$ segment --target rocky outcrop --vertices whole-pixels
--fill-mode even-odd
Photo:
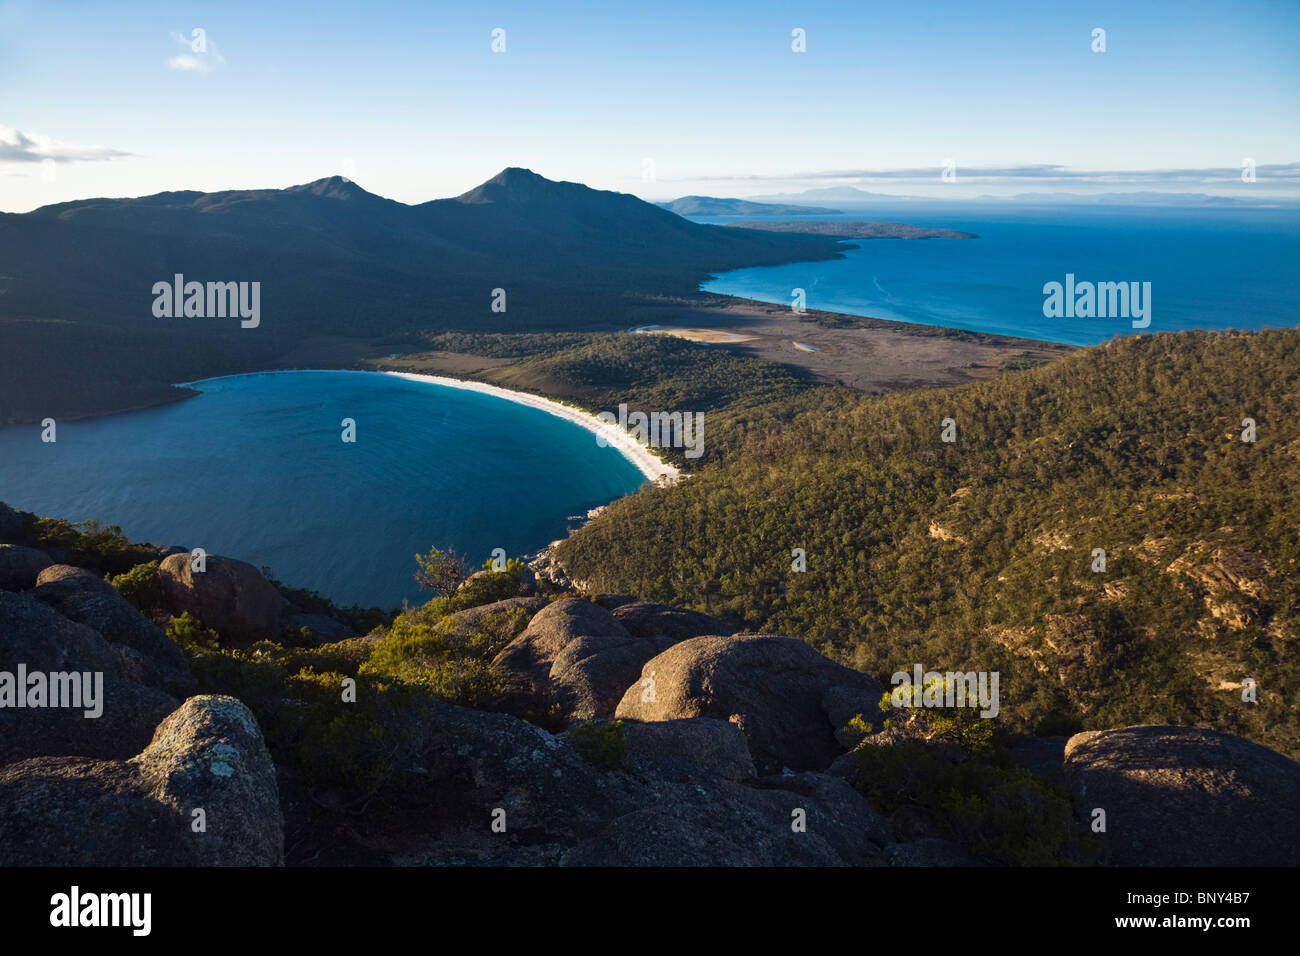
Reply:
[[[191,698],[159,726],[149,747],[131,761],[152,797],[170,808],[181,820],[190,821],[201,808],[207,825],[205,831],[193,832],[190,856],[196,865],[280,865],[283,861],[283,833],[275,769],[253,714],[237,699],[226,696],[204,696]]]
[[[159,571],[165,598],[174,614],[193,613],[208,627],[216,630],[224,637],[237,641],[278,637],[280,619],[285,602],[280,593],[255,567],[245,562],[216,555],[206,555],[204,571],[194,571],[190,555],[175,554],[161,560]]]
[[[691,638],[706,635],[731,635],[736,630],[720,619],[702,613],[649,602],[632,601],[613,608],[613,615],[631,634],[653,640],[661,650]]]
[[[525,631],[506,646],[492,662],[506,677],[511,688],[512,710],[557,708],[561,716],[570,721],[610,716],[629,685],[636,680],[641,666],[659,650],[653,641],[631,635],[607,609],[579,598],[566,598],[548,605],[534,616]]]
[[[706,716],[732,721],[743,732],[760,774],[785,770],[823,770],[843,751],[833,735],[836,728],[822,706],[832,688],[847,689],[834,697],[842,707],[853,709],[848,702],[857,694],[858,712],[868,712],[883,697],[883,688],[870,677],[834,663],[800,641],[771,635],[701,636],[677,644],[645,663],[638,682],[629,687],[616,709],[616,717],[650,721]]]
[[[808,793],[780,787],[745,786],[722,781],[672,789],[663,798],[616,816],[577,846],[563,853],[558,862],[571,866],[885,866],[882,848],[867,835],[878,830],[876,813],[855,791],[831,777],[826,792],[816,793],[817,786],[805,780]]]
[[[545,608],[550,603],[547,598],[536,596],[510,597],[499,601],[470,608],[451,614],[450,619],[455,633],[468,633],[480,626],[484,619],[496,615],[519,611],[530,617]]]
[[[1105,810],[1106,831],[1100,834],[1108,863],[1123,866],[1295,866],[1295,848],[1300,845],[1300,765],[1276,752],[1233,735],[1191,727],[1137,726],[1078,734],[1070,738],[1065,751],[1064,775],[1080,819],[1091,825],[1095,809]]]
[[[70,620],[32,595],[0,591],[0,671],[16,678],[20,668],[28,675],[41,674],[47,683],[51,673],[75,675],[78,695],[87,689],[94,702],[82,695],[80,707],[0,707],[0,765],[37,756],[70,756],[122,759],[139,752],[148,742],[159,722],[177,706],[178,701],[155,687],[134,681],[124,671],[117,648],[89,626]],[[72,689],[71,680],[59,682]],[[79,678],[88,674],[89,685]]]
[[[737,781],[755,778],[756,771],[744,737],[734,724],[710,718],[693,718],[651,723],[625,722],[622,728],[629,752],[637,769],[660,778],[686,782],[705,776]]]
[[[401,836],[382,843],[383,861],[417,866],[448,863],[597,866],[612,865],[883,865],[883,827],[867,803],[842,781],[816,774],[757,781],[748,778],[748,759],[730,727],[713,720],[686,721],[624,728],[633,765],[617,770],[593,765],[578,755],[567,734],[555,735],[510,715],[476,711],[435,702],[418,720],[428,733],[409,772]],[[335,852],[323,842],[300,850],[313,856]],[[693,742],[702,752],[689,754]]]
[[[138,683],[156,688],[181,700],[195,689],[188,661],[179,647],[105,581],[88,572],[65,565],[56,565],[43,571],[33,596],[56,610],[66,618],[89,627],[114,646],[123,675]]]
[[[38,575],[54,563],[46,553],[36,549],[9,544],[0,544],[0,590],[19,591],[35,587]]]
[[[87,569],[62,563],[54,563],[42,570],[38,575],[36,581],[36,586],[56,583],[71,578],[98,579],[97,575]]]
[[[910,842],[894,844],[888,848],[888,862],[890,866],[903,867],[980,867],[988,865],[960,845],[944,839],[929,837]]]
[[[228,697],[193,697],[163,722],[148,749],[128,762],[63,756],[29,759],[0,768],[0,866],[156,866],[175,865],[238,866],[279,865],[283,859],[283,839],[274,767],[253,716],[242,703]]]
[[[840,778],[819,772],[805,772],[762,777],[756,784],[763,789],[790,792],[808,798],[804,805],[808,810],[808,830],[829,835],[840,832],[833,841],[841,846],[858,845],[874,857],[876,846],[885,846],[893,842],[890,828],[885,819],[872,808],[856,789]],[[865,858],[855,862],[870,862]],[[867,844],[860,842],[865,835]]]

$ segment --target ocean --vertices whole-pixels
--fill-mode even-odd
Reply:
[[[303,371],[242,375],[195,383],[202,395],[168,406],[102,418],[58,423],[56,443],[43,443],[39,426],[0,427],[0,501],[41,515],[119,525],[132,540],[192,547],[266,566],[285,584],[313,589],[341,604],[390,608],[429,599],[413,582],[414,555],[435,546],[465,553],[475,569],[498,547],[512,557],[535,551],[563,535],[589,509],[636,490],[645,479],[635,466],[612,448],[598,446],[594,434],[551,414],[488,395],[374,373]],[[343,442],[343,418],[355,420],[355,443]]]
[[[782,219],[879,219],[976,233],[976,240],[857,240],[842,260],[751,268],[724,273],[701,287],[706,291],[777,303],[791,303],[793,289],[804,288],[808,308],[1082,345],[1098,344],[1116,335],[1189,329],[1249,329],[1300,325],[1300,209],[1071,206],[1053,207],[918,203],[834,216],[770,217]],[[1066,282],[1069,274],[1076,282],[1150,283],[1150,325],[1134,328],[1134,317],[1045,317],[1043,285]],[[724,224],[737,219],[697,218],[699,222]]]

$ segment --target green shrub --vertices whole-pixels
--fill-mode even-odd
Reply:
[[[507,558],[504,568],[496,568],[496,559],[490,557],[483,562],[481,569],[487,571],[526,577],[533,574],[525,561],[519,558]]]
[[[173,619],[166,632],[167,636],[193,657],[197,655],[218,651],[220,639],[218,632],[203,626],[201,621],[187,610]]]
[[[612,770],[631,769],[631,760],[621,719],[606,722],[588,721],[575,725],[569,732],[571,741],[576,751],[590,764]]]
[[[489,571],[488,573],[482,573],[465,582],[461,588],[451,595],[448,613],[492,603],[519,595],[524,588],[524,583],[514,573]]]
[[[419,609],[399,615],[386,634],[375,646],[360,673],[400,679],[424,687],[441,699],[464,706],[484,707],[501,698],[506,689],[502,677],[490,662],[526,625],[529,616],[520,609],[487,615],[472,629],[458,629],[446,610],[456,599],[435,599]],[[508,578],[503,574],[484,577]]]
[[[421,715],[422,704],[434,698],[425,688],[357,672],[364,660],[365,645],[306,649],[286,648],[265,640],[245,649],[228,649],[199,655],[192,666],[201,693],[221,693],[237,697],[253,710],[275,763],[298,770],[313,791],[327,791],[343,806],[361,805],[399,780],[428,731],[429,721]],[[343,701],[343,681],[355,679],[355,701]]]
[[[130,603],[143,612],[162,608],[165,602],[158,560],[139,564],[122,574],[105,576],[109,583]]]
[[[937,679],[911,686],[912,699],[910,706],[901,700],[907,693],[903,686],[884,694],[879,705],[881,711],[890,715],[884,726],[896,729],[919,741],[956,744],[969,753],[980,753],[990,749],[994,742],[994,720],[980,717],[978,708],[969,706],[936,708],[924,708],[922,704],[925,692],[932,691],[944,698],[949,690],[947,678],[942,674]],[[900,699],[900,707],[894,703],[896,693]]]
[[[427,555],[415,554],[414,559],[417,565],[417,570],[414,574],[414,579],[421,588],[429,590],[440,596],[450,596],[468,576],[469,565],[463,556],[450,549],[445,551],[431,547]]]
[[[95,519],[74,523],[61,519],[26,516],[23,529],[23,537],[39,550],[62,552],[67,563],[97,571],[102,574],[123,574],[140,564],[157,558],[156,550],[148,546],[132,545],[118,526],[103,526]]]
[[[890,745],[864,745],[854,751],[859,764],[858,788],[874,808],[888,814],[906,805],[920,810],[932,832],[970,848],[977,855],[995,864],[1032,866],[1091,864],[1098,861],[1099,845],[1075,818],[1070,795],[1011,763],[1003,752],[992,750],[983,755],[956,763],[938,749],[913,740]]]

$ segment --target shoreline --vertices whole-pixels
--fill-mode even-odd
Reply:
[[[649,325],[662,324],[666,321],[676,325],[717,325],[724,328],[752,319],[788,318],[788,303],[769,302],[744,295],[707,291],[703,283],[720,277],[708,276],[696,291],[697,300],[679,307],[650,307],[648,311],[667,312],[672,316],[648,321],[644,316],[635,326],[599,330],[634,332]],[[919,339],[935,338],[1017,348],[1079,349],[1094,347],[1010,335],[1006,333],[986,333],[956,328],[808,308],[806,318],[831,320],[824,328],[894,332]],[[385,369],[360,369],[349,359],[345,364],[333,364],[300,366],[275,365],[169,383],[182,394],[159,396],[155,399],[123,407],[104,407],[56,415],[57,420],[80,421],[150,410],[181,402],[197,396],[191,387],[196,383],[246,375],[294,371],[389,371]],[[564,408],[573,407],[529,393],[518,392],[481,382],[480,392],[496,388],[498,397],[533,405],[547,411],[554,410],[539,402],[553,402]],[[433,383],[468,389],[467,380],[432,375],[427,377]],[[659,466],[643,472],[649,478],[661,473],[672,474],[678,470],[652,456]],[[41,418],[17,418],[0,423],[0,428],[38,424]],[[774,356],[772,360],[803,367],[801,362],[790,363],[789,357]],[[591,431],[599,424],[571,419]],[[1255,332],[1259,329],[1204,330],[1218,332],[1232,331]],[[861,386],[846,382],[849,387],[866,390]]]
[[[206,382],[258,374],[273,374],[309,371],[346,372],[360,374],[381,374],[413,381],[477,392],[540,410],[564,419],[606,440],[608,447],[612,447],[635,466],[646,479],[656,483],[673,484],[683,476],[680,470],[660,457],[617,426],[603,422],[595,414],[544,396],[509,389],[483,382],[426,374],[383,369],[281,369],[235,373],[174,384],[178,387],[191,387]]]
[[[607,446],[615,449],[640,470],[647,480],[657,483],[673,483],[680,479],[682,473],[676,467],[664,461],[615,424],[606,423],[590,412],[543,396],[509,389],[487,383],[419,373],[384,370],[375,370],[379,373],[414,381],[477,392],[540,410],[564,419],[606,440]]]

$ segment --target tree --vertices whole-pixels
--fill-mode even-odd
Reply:
[[[415,554],[415,558],[418,568],[413,578],[420,587],[441,596],[448,596],[456,591],[469,574],[469,565],[465,557],[450,549],[444,551],[431,547],[427,555]]]

